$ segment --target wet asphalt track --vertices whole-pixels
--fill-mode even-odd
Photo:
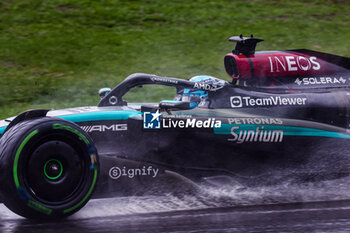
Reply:
[[[221,232],[350,232],[350,180],[347,176],[339,179],[312,183],[297,183],[292,180],[283,179],[283,182],[275,185],[262,185],[250,187],[234,182],[229,182],[225,185],[212,183],[200,186],[196,193],[186,194],[176,194],[172,192],[161,192],[161,195],[151,194],[140,196],[120,197],[90,200],[84,208],[66,220],[58,222],[36,222],[27,220],[17,216],[0,203],[0,232],[16,232],[20,233],[41,232],[49,233],[54,232],[64,233],[75,232]],[[154,186],[158,191],[162,186]]]
[[[307,203],[298,203],[263,205],[248,206],[242,207],[218,208],[187,210],[165,211],[150,213],[122,214],[114,211],[109,212],[104,210],[96,213],[96,203],[103,205],[104,200],[93,200],[80,212],[76,215],[64,221],[58,222],[35,222],[26,220],[13,214],[0,204],[0,232],[71,232],[189,232],[296,232],[343,232],[350,231],[350,201],[319,202]]]

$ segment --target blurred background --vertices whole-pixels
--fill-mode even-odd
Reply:
[[[98,0],[94,1],[78,0],[52,0],[48,1],[30,0],[0,0],[0,119],[14,115],[31,108],[60,108],[98,104],[99,98],[97,93],[99,88],[115,86],[131,73],[140,72],[187,79],[195,75],[206,74],[229,80],[224,70],[223,57],[234,48],[234,44],[227,41],[228,37],[241,34],[254,36],[266,40],[258,45],[257,50],[280,50],[302,48],[337,54],[343,56],[350,56],[350,0],[286,1],[260,0],[242,1],[217,0],[213,1],[201,0],[178,0],[174,1],[146,0]],[[175,94],[165,89],[158,88],[132,92],[128,97],[130,101],[138,102],[172,98]]]

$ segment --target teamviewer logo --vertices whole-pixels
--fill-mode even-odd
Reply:
[[[231,98],[230,96],[231,107],[234,108],[242,107],[242,97],[240,96],[232,96]]]
[[[157,112],[144,112],[143,124],[143,128],[146,129],[160,129],[161,127],[161,112],[160,114],[158,109]]]

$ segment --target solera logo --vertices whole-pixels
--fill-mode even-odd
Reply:
[[[308,71],[312,69],[315,70],[320,70],[321,66],[316,57],[312,56],[308,58],[303,56],[295,56],[291,55],[289,56],[269,56],[270,67],[270,71],[271,73],[275,72],[286,71]]]

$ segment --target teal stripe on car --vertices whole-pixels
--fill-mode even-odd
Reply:
[[[179,103],[183,101],[173,100],[162,100],[163,103]]]
[[[263,130],[281,130],[283,131],[283,135],[288,136],[311,136],[328,137],[337,138],[350,139],[350,135],[343,133],[337,132],[318,129],[301,127],[290,126],[270,125],[251,125],[229,124],[221,124],[223,125],[219,128],[214,128],[214,133],[217,134],[231,134],[231,128],[234,127],[238,127],[240,128],[235,130],[253,130],[255,131],[257,127],[260,127],[260,131],[263,126]]]
[[[126,111],[110,111],[90,112],[74,114],[70,115],[58,116],[57,117],[74,122],[96,121],[103,120],[125,120],[131,117],[132,117],[143,114],[141,112],[133,111],[128,111],[124,110]]]
[[[141,113],[142,112],[122,110],[124,111],[108,111],[90,112],[73,114],[69,115],[58,116],[56,117],[60,118],[74,122],[94,121],[103,120],[125,120],[131,117],[132,117],[143,114]],[[6,128],[6,126],[0,128],[0,135],[2,135]]]

